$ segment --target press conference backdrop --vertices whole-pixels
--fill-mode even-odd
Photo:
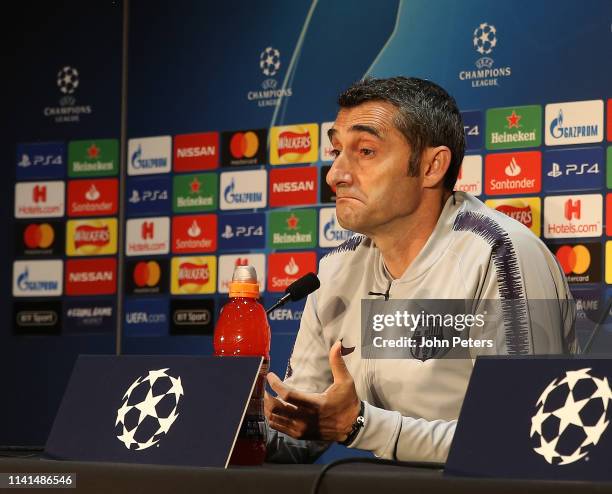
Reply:
[[[211,354],[213,328],[235,264],[250,263],[257,269],[265,303],[269,306],[292,281],[317,268],[318,259],[352,235],[338,224],[334,212],[334,195],[324,180],[332,160],[326,134],[335,117],[337,93],[365,75],[384,77],[401,74],[430,79],[444,86],[456,99],[463,113],[468,150],[457,186],[525,224],[548,244],[562,265],[581,308],[582,339],[598,316],[612,281],[612,196],[612,91],[612,4],[606,0],[521,2],[394,0],[373,3],[367,0],[175,2],[130,1],[127,40],[122,40],[123,4],[118,1],[44,3],[24,1],[12,22],[14,56],[9,69],[6,120],[1,138],[5,177],[0,185],[6,236],[0,247],[4,273],[0,299],[4,321],[0,333],[0,366],[5,399],[0,416],[0,444],[43,444],[77,353],[125,353]],[[303,302],[272,312],[272,370],[283,375],[300,319]],[[128,46],[127,127],[125,166],[120,166],[122,46]],[[605,326],[596,350],[605,352],[609,326]],[[125,283],[116,283],[120,270]]]

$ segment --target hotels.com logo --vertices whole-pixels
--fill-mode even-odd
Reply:
[[[170,221],[168,217],[155,217],[144,219],[131,219],[126,222],[126,254],[129,256],[135,256],[153,254],[166,254],[169,252],[170,234]]]
[[[15,218],[46,217],[62,217],[64,214],[64,195],[65,185],[63,181],[54,181],[50,182],[20,182],[15,185]]]
[[[544,238],[593,237],[602,236],[603,198],[601,194],[586,194],[574,196],[547,196],[544,200]]]

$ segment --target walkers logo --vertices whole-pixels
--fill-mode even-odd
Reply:
[[[221,137],[222,143],[222,157],[221,162],[223,166],[257,165],[266,163],[267,159],[267,141],[268,133],[267,129],[256,129],[254,130],[249,130],[230,132],[224,132]]]
[[[98,218],[100,219],[80,220],[69,220],[67,224],[66,247],[66,254],[69,256],[88,256],[111,255],[116,254],[117,250],[117,218]]]
[[[464,129],[466,150],[480,150],[483,146],[483,132],[484,128],[483,123],[483,116],[481,111],[467,111],[461,113]]]
[[[24,179],[49,178],[61,178],[65,176],[66,170],[66,149],[64,143],[60,142],[45,142],[41,143],[21,143],[17,144],[16,166],[16,176],[17,180]]]
[[[138,294],[156,294],[168,292],[169,278],[168,259],[154,259],[148,260],[128,261],[126,265],[126,292],[131,295]]]
[[[334,161],[333,148],[328,135],[329,130],[334,126],[334,122],[325,122],[321,124],[320,141],[320,159],[322,162],[329,161]]]
[[[313,204],[317,204],[317,173],[318,171],[316,167],[307,167],[305,168],[292,168],[270,171],[270,207],[276,207],[294,205]]]
[[[61,260],[39,260],[35,261],[15,261],[13,264],[13,285],[12,292],[14,297],[37,297],[60,296],[62,293],[62,285],[63,263]]]
[[[564,272],[569,283],[597,283],[602,281],[602,266],[601,243],[597,242],[590,243],[565,245],[556,248],[555,253],[560,265]]]
[[[541,152],[537,151],[531,151],[527,152],[506,153],[494,154],[488,154],[485,159],[485,193],[488,195],[503,195],[537,193],[541,190]]]
[[[270,141],[271,145],[270,154],[270,164],[275,165],[305,163],[313,163],[317,161],[318,157],[318,124],[300,124],[298,125],[272,127],[270,131]]]
[[[152,217],[127,220],[126,227],[126,256],[138,256],[156,254],[167,254],[170,249],[170,219],[167,217]]]
[[[47,221],[42,223],[21,222],[16,224],[15,247],[16,256],[28,256],[32,255],[37,256],[58,256],[63,254],[64,221]]]
[[[265,213],[247,213],[243,214],[219,215],[218,219],[219,223],[219,249],[223,250],[232,249],[240,249],[244,250],[265,248],[265,224],[266,222]]]
[[[33,334],[42,334],[46,335],[53,334],[59,334],[62,328],[61,305],[61,301],[31,301],[16,301],[13,305],[13,317],[15,333],[20,335]]]
[[[482,155],[466,155],[463,160],[455,186],[454,190],[459,191],[467,192],[473,195],[478,196],[482,194]]]
[[[171,169],[171,153],[172,145],[170,136],[161,136],[157,137],[153,137],[134,139],[128,140],[128,175],[139,175],[163,173],[168,173]]]
[[[77,101],[75,96],[81,81],[78,69],[70,66],[64,66],[57,71],[56,78],[56,83],[60,97],[58,107],[45,107],[42,114],[46,117],[52,118],[55,123],[78,123],[82,115],[93,114],[92,105],[77,105]]]
[[[541,105],[532,105],[528,106],[500,108],[489,109],[486,113],[486,147],[493,150],[518,148],[537,147],[541,145],[542,110]]]
[[[484,21],[474,29],[472,33],[472,46],[479,57],[475,62],[476,70],[470,69],[459,71],[458,78],[463,81],[470,81],[472,87],[481,87],[496,86],[500,85],[500,79],[511,76],[511,67],[507,66],[503,67],[494,67],[495,61],[490,56],[499,43],[500,37],[497,27]]]
[[[269,216],[269,225],[268,244],[270,248],[275,249],[306,248],[311,248],[316,246],[316,209],[298,209],[291,211],[270,211]]]
[[[220,208],[223,210],[230,210],[256,208],[262,208],[266,206],[267,200],[266,187],[267,175],[265,170],[252,170],[254,171],[228,172],[221,173],[220,184],[221,197],[220,200]]]
[[[309,272],[316,272],[317,268],[316,252],[292,252],[290,253],[273,253],[269,255],[268,262],[268,274],[267,287],[269,292],[283,292],[292,283]]]
[[[279,71],[282,69],[283,65],[280,51],[272,46],[268,46],[259,53],[258,65],[261,73],[265,78],[261,84],[261,90],[252,90],[247,92],[247,100],[256,102],[258,107],[264,107],[279,106],[283,98],[287,98],[292,96],[292,87],[279,87],[278,80],[271,76],[275,76],[279,77]]]
[[[126,204],[128,216],[144,215],[149,214],[162,214],[169,213],[171,209],[171,192],[172,184],[170,176],[162,176],[160,177],[131,178],[127,180],[126,193],[127,200]]]
[[[320,203],[336,203],[336,192],[327,184],[326,179],[327,175],[331,168],[331,166],[325,165],[320,167],[320,176],[321,192]]]
[[[66,261],[65,291],[66,295],[74,296],[91,295],[110,295],[116,293],[116,281],[117,267],[115,258],[103,258],[105,259],[87,260],[76,260],[74,259]]]
[[[171,293],[177,295],[185,295],[208,294],[215,292],[216,282],[216,256],[201,256],[199,257],[174,257],[171,261]]]
[[[549,146],[601,142],[603,138],[603,100],[598,100],[583,101],[548,104],[545,108],[545,144]]]
[[[216,132],[206,132],[208,133],[185,134],[175,136],[174,145],[174,171],[180,172],[195,171],[213,169],[218,167],[219,153],[219,134]]]
[[[604,158],[603,149],[598,147],[579,148],[545,151],[544,156],[544,191],[559,192],[581,190],[590,190],[603,188],[604,176],[603,160]]]
[[[53,217],[63,217],[65,208],[64,199],[65,182],[61,181],[53,181],[49,182],[26,182],[16,183],[15,188],[15,218],[29,218],[38,217],[42,218]]]
[[[229,293],[229,284],[232,279],[234,268],[241,265],[250,265],[254,267],[257,274],[257,279],[261,293],[265,287],[265,254],[239,254],[237,255],[223,255],[219,256],[219,272],[218,289],[219,293]]]
[[[207,174],[183,175],[175,176],[173,180],[173,211],[178,213],[187,212],[196,212],[213,210],[217,208],[217,173],[205,173]]]
[[[598,237],[602,235],[602,223],[603,197],[599,194],[584,195],[548,196],[544,199],[544,238]]]
[[[119,152],[118,139],[96,139],[94,140],[79,140],[69,142],[68,149],[68,175],[72,178],[97,176],[113,176],[118,174]]]
[[[118,179],[105,179],[103,180],[81,180],[68,182],[68,216],[87,216],[112,215],[117,213],[118,201]]]
[[[215,302],[211,299],[204,299],[200,298],[196,300],[174,299],[170,302],[171,323],[170,330],[171,334],[178,334],[213,335],[214,329],[214,324]]]
[[[173,217],[172,224],[172,253],[189,253],[212,252],[217,249],[217,214],[211,214],[209,215],[199,215],[177,216]]]
[[[115,303],[114,299],[90,301],[82,301],[73,299],[65,301],[64,308],[63,328],[68,333],[92,333],[109,332],[113,331],[116,325],[115,312]]]
[[[144,298],[133,298],[131,297],[125,300],[125,323],[124,327],[126,336],[130,337],[139,336],[167,336],[169,323],[169,303],[168,299],[164,297]]]
[[[541,199],[538,197],[521,197],[523,198],[493,199],[485,201],[485,204],[493,209],[497,210],[518,221],[530,229],[535,235],[540,236],[541,232]]]
[[[606,241],[605,248],[605,280],[606,284],[612,284],[612,241]]]
[[[336,215],[335,208],[322,208],[319,212],[319,246],[323,248],[337,247],[338,246],[347,240],[353,235],[352,231],[344,229],[338,222]]]

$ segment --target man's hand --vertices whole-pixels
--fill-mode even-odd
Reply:
[[[329,361],[334,383],[322,393],[305,393],[291,388],[282,382],[276,374],[270,372],[267,378],[269,385],[277,394],[276,398],[265,392],[265,413],[271,427],[296,439],[305,439],[335,441],[342,441],[346,439],[359,413],[360,407],[360,402],[355,389],[354,382],[341,356],[341,345],[339,341],[332,346],[329,355]]]

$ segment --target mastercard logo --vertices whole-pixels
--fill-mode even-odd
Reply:
[[[45,249],[50,247],[53,243],[55,236],[54,229],[49,224],[45,223],[41,224],[30,224],[24,231],[24,242],[27,247],[31,249],[37,249],[35,248]]]
[[[253,158],[256,154],[259,148],[259,140],[256,134],[250,130],[246,132],[239,132],[233,135],[230,141],[230,152],[233,158],[237,159],[244,158]]]
[[[161,276],[161,269],[158,263],[154,261],[147,262],[140,262],[136,264],[133,274],[133,279],[136,286],[140,288],[145,287],[153,287],[158,284]]]
[[[591,255],[588,249],[583,245],[579,245],[573,246],[565,245],[557,249],[556,256],[565,274],[584,274],[589,268],[591,264]]]

